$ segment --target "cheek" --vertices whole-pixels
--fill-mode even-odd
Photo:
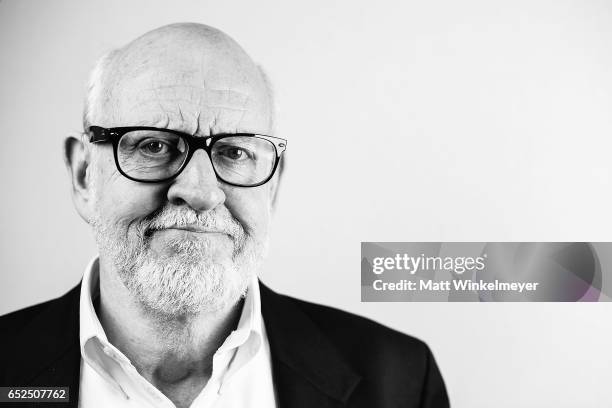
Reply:
[[[105,199],[105,207],[109,216],[114,222],[126,225],[135,220],[141,219],[158,209],[163,205],[157,197],[154,191],[142,187],[124,186],[114,186],[114,188],[106,189],[107,195]]]
[[[105,164],[96,181],[96,211],[102,219],[116,225],[129,225],[132,221],[140,219],[150,214],[161,207],[165,198],[165,190],[163,186],[134,182],[124,177],[117,171],[113,162]]]
[[[262,236],[267,235],[270,218],[270,193],[268,185],[251,188],[241,188],[233,187],[225,190],[226,199],[225,205],[231,213],[242,225],[249,235],[258,236]]]

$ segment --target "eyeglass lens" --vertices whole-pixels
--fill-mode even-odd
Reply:
[[[137,130],[128,132],[121,137],[117,146],[117,159],[119,166],[123,172],[134,179],[150,181],[161,180],[170,178],[177,174],[184,165],[189,153],[189,146],[186,140],[177,134],[156,130]],[[273,143],[265,139],[254,136],[228,136],[218,140],[213,144],[210,155],[212,164],[219,178],[227,182],[240,185],[252,185],[257,184],[267,179],[273,171],[276,159],[276,150]]]

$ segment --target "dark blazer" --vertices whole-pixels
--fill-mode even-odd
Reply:
[[[274,382],[279,406],[291,408],[306,407],[405,407],[440,408],[449,406],[446,390],[438,368],[427,345],[421,341],[383,326],[367,319],[332,308],[302,301],[275,293],[260,282],[262,311],[270,344]],[[77,407],[78,401],[80,366],[79,323],[80,283],[62,297],[5,315],[0,318],[0,386],[69,386],[69,404],[41,403],[41,407]],[[18,402],[19,407],[34,406]]]

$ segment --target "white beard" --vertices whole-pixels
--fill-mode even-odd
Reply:
[[[258,239],[245,233],[244,228],[233,218],[224,206],[205,213],[197,213],[189,208],[168,205],[154,215],[140,221],[131,232],[126,226],[103,221],[99,216],[92,222],[101,256],[111,260],[123,284],[146,311],[161,318],[170,319],[180,316],[217,312],[238,302],[246,293],[249,283],[265,256],[268,247],[267,230],[264,238]],[[232,256],[221,257],[215,252],[209,239],[173,239],[166,242],[169,254],[160,254],[150,249],[150,232],[170,226],[196,224],[206,228],[224,231],[232,237],[234,245]]]

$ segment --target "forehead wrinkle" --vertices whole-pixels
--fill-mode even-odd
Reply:
[[[242,131],[249,132],[249,128],[240,130],[240,122],[247,111],[243,110],[238,111],[232,110],[208,110],[205,116],[199,111],[191,115],[186,115],[183,110],[175,109],[177,110],[161,112],[157,109],[153,109],[146,111],[141,111],[140,115],[141,119],[127,123],[130,126],[148,126],[174,130],[190,134],[193,136],[208,136],[213,134],[226,133],[233,133]]]
[[[205,86],[184,84],[175,85],[165,84],[157,85],[148,87],[138,92],[127,93],[121,108],[126,112],[128,117],[136,116],[140,123],[151,126],[153,121],[158,128],[160,123],[166,127],[195,135],[202,132],[206,135],[216,133],[229,133],[239,128],[248,110],[259,111],[259,107],[251,96],[249,92],[227,88],[210,88]],[[142,115],[149,116],[140,119]],[[177,125],[170,128],[170,124]]]
[[[235,89],[227,88],[213,88],[203,85],[179,84],[161,84],[159,85],[154,85],[149,88],[145,88],[141,91],[149,91],[165,89],[172,88],[180,89],[185,88],[190,89],[194,89],[199,91],[203,91],[207,93],[211,93],[228,94],[237,98],[250,98],[250,92]]]
[[[139,94],[139,99],[148,99],[152,97],[162,100],[180,101],[181,100],[201,104],[223,106],[246,106],[252,98],[249,92],[230,89],[223,89],[209,88],[205,86],[185,85],[163,85],[161,86],[155,86],[148,88],[142,89]],[[167,89],[169,94],[174,95],[181,95],[179,96],[172,96],[164,94]]]
[[[265,74],[235,40],[219,30],[207,26],[195,24],[180,24],[161,27],[146,33],[114,51],[106,72],[104,88],[108,91],[126,86],[134,90],[156,84],[158,89],[173,88],[170,92],[178,92],[181,87],[208,88],[193,96],[200,100],[217,90],[220,94],[219,99],[227,98],[229,104],[248,105],[247,101],[236,100],[236,93],[246,93],[246,97],[252,96],[255,101],[254,105],[259,111],[252,114],[264,114],[272,111],[269,106],[271,91]],[[211,105],[226,105],[219,103],[206,101]],[[187,94],[194,92],[187,89]],[[246,121],[251,116],[248,112]],[[269,124],[274,120],[270,117]]]
[[[222,41],[214,47],[204,46],[199,42],[177,48],[176,53],[172,47],[156,47],[146,50],[150,44],[141,44],[137,47],[125,47],[116,60],[116,68],[127,68],[114,77],[115,81],[111,87],[115,102],[111,105],[121,119],[127,121],[116,125],[130,125],[136,122],[169,128],[174,125],[173,129],[193,134],[229,133],[240,131],[262,133],[271,122],[268,95],[259,74],[250,58],[238,47],[231,42],[226,44]],[[164,38],[160,37],[161,44],[169,45]]]
[[[130,105],[131,111],[138,111],[138,115],[141,119],[137,120],[138,126],[149,126],[162,127],[177,130],[196,135],[206,123],[222,123],[230,120],[239,123],[248,111],[248,109],[239,107],[220,105],[208,105],[198,106],[189,101],[181,99],[176,100],[156,101],[144,101],[136,105]],[[240,119],[236,121],[235,118],[239,113]],[[129,122],[130,125],[135,122]]]
[[[168,107],[167,103],[181,102],[185,102],[189,103],[193,106],[200,107],[204,107],[210,109],[225,109],[235,111],[242,111],[249,110],[244,107],[239,107],[224,105],[219,105],[203,104],[199,105],[193,104],[190,100],[179,98],[175,99],[167,99],[163,102],[159,101],[144,101],[137,103],[133,105],[130,105],[132,109],[136,108],[145,107],[149,105],[156,105],[164,111],[172,111],[172,109]],[[176,103],[177,110],[181,110],[181,105]],[[174,106],[171,103],[169,106]]]

